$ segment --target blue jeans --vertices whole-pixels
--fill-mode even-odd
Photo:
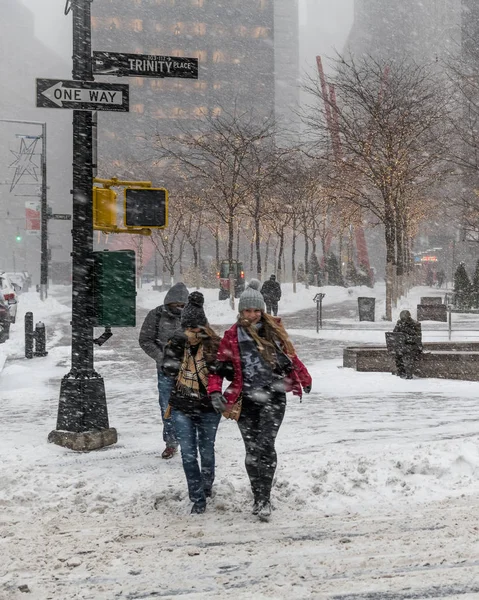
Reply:
[[[166,376],[158,369],[158,380],[159,402],[163,424],[163,439],[167,447],[178,447],[178,442],[174,426],[172,419],[165,419],[164,415],[167,408],[174,383],[174,379]]]
[[[180,446],[184,471],[186,476],[190,500],[196,504],[205,505],[207,496],[211,495],[211,490],[215,475],[215,441],[217,429],[222,415],[215,412],[205,412],[192,415],[188,415],[177,409],[172,409],[172,417]],[[198,449],[201,460],[201,470],[198,463]]]

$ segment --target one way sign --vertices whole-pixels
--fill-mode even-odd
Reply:
[[[37,79],[37,107],[50,108],[60,108],[80,110],[105,111],[114,111],[129,112],[129,86],[125,84],[112,84],[92,82],[60,80],[44,79]]]

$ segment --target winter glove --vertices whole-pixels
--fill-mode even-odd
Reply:
[[[303,387],[303,390],[305,394],[309,394],[311,392],[312,386],[310,385]]]
[[[217,413],[223,413],[225,410],[227,403],[225,399],[221,393],[219,392],[213,392],[210,396],[212,405],[214,409]]]

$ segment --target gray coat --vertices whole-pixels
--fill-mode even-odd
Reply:
[[[165,304],[150,311],[147,315],[142,326],[139,337],[139,344],[143,351],[156,361],[158,369],[162,366],[164,348],[166,344],[180,326],[181,314],[175,315],[168,309],[168,304],[177,302],[186,304],[188,297],[188,290],[184,284],[178,283],[170,289],[165,298]]]

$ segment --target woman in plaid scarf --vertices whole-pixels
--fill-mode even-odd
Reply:
[[[204,514],[206,507],[206,498],[211,497],[215,471],[215,438],[224,404],[220,402],[213,403],[207,392],[209,374],[213,372],[220,339],[209,326],[203,309],[204,297],[200,292],[194,292],[188,297],[188,302],[181,315],[181,330],[176,332],[165,347],[163,366],[163,374],[176,379],[165,418],[172,418],[181,449],[182,460],[190,498],[193,503],[192,514]],[[198,461],[198,450],[201,461],[201,468]]]

